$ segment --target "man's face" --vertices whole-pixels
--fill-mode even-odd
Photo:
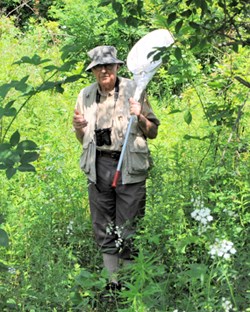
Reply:
[[[106,64],[102,65],[98,65],[92,68],[92,71],[96,79],[100,86],[102,91],[110,91],[114,88],[116,80],[118,67],[118,64]]]

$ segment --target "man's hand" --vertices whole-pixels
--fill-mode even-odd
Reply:
[[[129,100],[130,106],[130,114],[133,115],[137,115],[135,116],[139,117],[141,113],[141,104],[133,99],[134,98],[130,98]]]
[[[73,123],[73,127],[74,127],[76,131],[86,127],[88,123],[82,114],[80,114],[80,112],[76,109],[74,110]]]
[[[82,143],[84,134],[84,129],[87,125],[88,123],[82,114],[76,109],[74,111],[73,122],[73,126],[75,130],[76,136],[80,143]]]
[[[145,117],[141,112],[141,104],[132,98],[129,99],[130,107],[130,114],[133,115],[137,116],[138,120],[138,124],[140,128],[146,137],[151,138],[149,139],[154,139],[157,135],[158,128],[157,125],[152,122]]]

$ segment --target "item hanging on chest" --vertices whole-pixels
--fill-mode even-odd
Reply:
[[[111,139],[111,135],[112,127],[109,127],[107,128],[95,129],[96,143],[97,146],[103,146],[104,144],[110,146],[112,143]],[[118,98],[119,94],[119,80],[118,77],[115,84],[114,101],[114,110],[115,108],[116,102]],[[96,103],[98,104],[100,103],[101,95],[97,89],[96,96]],[[112,121],[112,125],[113,127],[113,119]]]

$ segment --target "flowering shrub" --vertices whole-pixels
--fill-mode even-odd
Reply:
[[[216,239],[214,244],[209,247],[209,253],[214,260],[216,257],[220,257],[226,259],[226,260],[230,259],[230,257],[236,253],[236,249],[233,247],[234,245],[233,243],[224,239],[225,240],[222,240]]]

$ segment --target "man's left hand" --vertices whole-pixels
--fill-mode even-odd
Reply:
[[[130,98],[129,100],[130,106],[130,114],[133,115],[137,115],[135,116],[139,117],[141,113],[141,104],[133,99],[134,98]]]

